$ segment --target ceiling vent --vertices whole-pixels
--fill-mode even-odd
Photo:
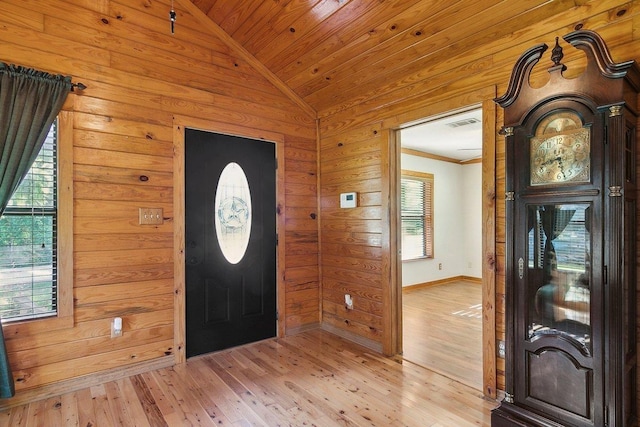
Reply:
[[[456,128],[473,124],[481,122],[480,121],[480,120],[476,118],[466,118],[468,119],[464,119],[453,122],[447,123],[447,127],[448,126],[452,128]]]

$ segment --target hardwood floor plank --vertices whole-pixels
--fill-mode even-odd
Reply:
[[[127,420],[136,419],[140,420],[140,426],[149,426],[148,421],[144,422],[146,419],[142,406],[138,399],[132,384],[130,378],[126,378],[122,379],[119,379],[106,384],[105,386],[110,385],[110,387],[106,387],[113,413],[120,413],[126,425]]]
[[[62,419],[64,427],[70,427],[79,426],[79,415],[78,410],[77,401],[72,393],[62,395],[60,398]]]
[[[199,383],[203,383],[202,379],[205,379],[206,392],[214,399],[216,403],[222,410],[225,415],[234,422],[234,425],[266,426],[265,422],[248,407],[246,403],[236,395],[227,384],[218,376],[214,372],[206,362],[200,361],[202,368],[198,370],[199,376]]]
[[[109,404],[109,399],[106,392],[105,384],[91,387],[91,393],[95,417],[95,425],[106,425],[112,426],[116,425],[115,421],[113,418]]]
[[[157,380],[160,388],[165,396],[171,403],[174,410],[172,414],[175,418],[179,420],[177,425],[207,426],[215,426],[216,424],[188,388],[187,373],[183,370],[184,366],[177,366],[174,368],[170,368],[157,371],[153,374]],[[173,425],[170,421],[168,425]],[[179,370],[180,374],[176,371]]]
[[[237,372],[234,376],[234,366],[228,361],[224,352],[215,357],[207,360],[209,367],[228,385],[229,385],[236,394],[245,404],[247,408],[267,425],[278,425],[278,420],[282,418],[277,415],[283,412],[277,406],[276,402],[268,397],[257,394],[250,388],[250,384],[245,384],[239,379]],[[272,414],[272,410],[276,411],[276,415]]]
[[[90,388],[86,388],[70,394],[77,401],[78,415],[78,424],[81,426],[93,426],[97,425],[96,422],[95,412],[92,399],[91,392]]]
[[[305,351],[300,352],[302,363],[306,360],[311,360],[313,364],[310,368],[304,371],[311,373],[312,378],[328,378],[339,383],[338,385],[350,390],[355,390],[365,395],[369,395],[376,399],[383,401],[387,398],[391,391],[388,384],[383,381],[380,381],[378,376],[374,374],[369,376],[367,371],[357,373],[362,374],[356,376],[353,370],[342,359],[350,359],[360,367],[366,367],[365,362],[354,354],[341,352],[336,353],[335,357],[329,364]],[[321,367],[314,375],[314,365]],[[315,382],[309,385],[311,389]],[[326,356],[319,355],[319,357],[325,357]]]
[[[121,392],[118,383],[114,381],[104,384],[110,410],[111,413],[114,420],[114,426],[125,426],[129,417],[127,409],[121,397]]]
[[[171,425],[169,421],[178,421],[179,419],[174,415],[176,411],[169,397],[165,395],[154,375],[155,371],[147,372],[140,375],[149,392],[149,394],[153,401],[160,415],[167,425]]]
[[[316,413],[318,420],[326,420],[322,422],[316,422],[315,425],[336,425],[353,426],[358,425],[347,414],[340,400],[335,401],[324,392],[332,389],[331,385],[323,385],[323,381],[336,375],[330,373],[331,368],[319,360],[313,360],[311,356],[301,351],[298,347],[285,345],[282,339],[281,341],[268,343],[269,347],[277,348],[278,357],[286,357],[291,365],[296,366],[296,371],[284,376],[278,380],[283,381],[285,387],[295,392],[298,397],[297,402],[305,402],[313,408],[308,411]]]
[[[316,425],[330,425],[338,423],[342,425],[354,425],[342,414],[333,408],[321,397],[317,396],[309,391],[308,389],[300,385],[295,381],[285,380],[285,386],[294,392],[299,398],[310,406],[315,414]]]
[[[138,398],[135,388],[130,378],[127,378],[117,381],[117,388],[112,389],[118,393],[119,393],[117,401],[119,405],[113,409],[116,410],[121,411],[125,421],[124,425],[129,425],[131,419],[139,420],[136,425],[141,427],[152,426],[146,417],[145,410]]]
[[[44,415],[46,412],[46,400],[42,400],[37,402],[36,401],[33,405],[29,405],[29,409],[27,413],[26,421],[25,425],[31,427],[45,427],[44,419]]]
[[[475,283],[462,280],[403,292],[403,357],[407,360],[438,372],[479,390],[483,388],[482,375],[482,304],[482,287]]]
[[[442,426],[451,427],[490,426],[490,411],[498,404],[484,398],[480,391],[399,357],[388,358],[322,330],[314,329],[284,338],[267,340],[190,359],[184,364],[152,371],[9,409],[0,413],[0,426],[132,426],[223,426],[246,427],[263,426],[370,427],[375,426],[432,427]]]
[[[213,422],[217,425],[230,425],[232,424],[230,420],[216,403],[217,399],[217,394],[212,394],[197,381],[193,377],[190,371],[182,373],[188,377],[187,385],[189,383],[189,389],[193,396],[199,403],[199,404]]]
[[[130,378],[133,387],[136,395],[141,406],[149,423],[154,426],[161,427],[167,426],[160,410],[156,404],[152,394],[149,388],[141,375],[136,375]]]
[[[28,405],[22,405],[7,411],[6,410],[7,417],[3,416],[2,419],[2,426],[26,426],[26,418],[28,409]]]

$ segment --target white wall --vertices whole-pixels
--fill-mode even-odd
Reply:
[[[402,263],[403,286],[433,281],[458,276],[481,277],[482,244],[481,219],[481,185],[482,175],[481,164],[460,165],[406,154],[401,154],[401,169],[434,174],[434,259],[407,261]],[[442,269],[438,268],[441,263]]]
[[[465,231],[464,242],[466,263],[463,267],[464,271],[463,275],[472,277],[481,278],[482,274],[482,262],[483,258],[482,249],[482,167],[481,162],[462,166],[463,182],[463,189],[462,208],[464,216],[463,220]]]

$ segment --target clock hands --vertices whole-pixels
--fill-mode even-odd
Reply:
[[[550,166],[557,163],[557,167],[555,169],[558,173],[554,179],[567,179],[567,174],[565,171],[565,166],[563,162],[563,157],[559,155],[555,156],[557,157],[550,158],[539,164],[541,172],[545,173],[554,174],[553,169],[546,169]]]
[[[566,178],[566,175],[564,170],[562,158],[561,157],[557,157],[558,163],[558,167],[563,178]]]
[[[550,159],[542,163],[542,166],[547,166],[557,161],[558,162],[562,163],[562,159],[559,155],[558,157]]]
[[[588,162],[588,144],[580,138],[571,136],[571,137],[564,135],[560,136],[556,135],[543,140],[543,142],[531,147],[531,181],[532,185],[566,182],[572,181],[584,182],[584,176],[588,180],[589,169]]]

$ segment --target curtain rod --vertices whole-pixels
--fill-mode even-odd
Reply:
[[[38,75],[51,78],[61,78],[65,80],[71,81],[71,76],[64,76],[60,74],[52,74],[45,71],[41,71],[36,69],[18,65],[12,64],[8,64],[4,62],[0,61],[0,70],[4,70],[7,69],[11,72],[21,73],[25,73],[28,75]],[[74,92],[76,88],[81,91],[87,88],[87,86],[81,82],[71,83],[70,91]]]
[[[87,88],[88,87],[81,82],[77,82],[79,83],[72,83],[70,91],[73,92],[74,92],[76,88],[81,91]]]

